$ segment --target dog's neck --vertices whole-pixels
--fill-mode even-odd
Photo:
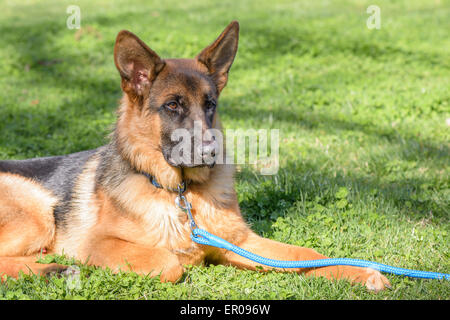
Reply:
[[[116,136],[112,142],[110,147],[115,148],[123,161],[124,161],[129,165],[130,169],[134,169],[134,171],[148,174],[154,177],[157,182],[164,188],[169,189],[176,189],[177,187],[182,181],[189,180],[196,184],[205,184],[211,177],[211,173],[216,170],[221,170],[217,167],[213,168],[206,167],[186,168],[182,169],[178,167],[174,167],[167,163],[159,148],[155,148],[154,150],[145,150],[145,152],[137,146],[130,144],[127,137],[120,137],[117,131],[113,134]]]
[[[217,165],[213,168],[194,168],[184,169],[184,177],[179,168],[170,167],[169,164],[155,161],[156,164],[165,164],[161,167],[152,166],[143,170],[130,162],[119,152],[120,148],[117,144],[117,142],[114,138],[109,144],[103,147],[100,152],[100,163],[98,173],[97,180],[109,194],[116,194],[115,189],[119,190],[128,177],[131,175],[139,174],[146,178],[149,184],[153,184],[147,176],[151,174],[161,187],[168,192],[172,189],[176,190],[178,186],[183,180],[190,182],[186,189],[203,195],[207,197],[219,207],[226,207],[235,202],[234,180],[235,166],[226,164]],[[203,175],[197,171],[199,169],[208,170],[208,175]],[[175,175],[163,175],[164,170],[170,173],[175,172]],[[143,175],[144,171],[148,175]],[[152,186],[156,189],[158,187]]]

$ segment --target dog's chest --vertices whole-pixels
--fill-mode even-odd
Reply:
[[[190,231],[187,213],[176,206],[175,202],[171,203],[167,201],[158,199],[152,199],[147,201],[146,206],[145,213],[142,217],[143,224],[149,238],[150,242],[158,242],[154,244],[172,248],[176,248],[184,245],[183,244],[189,236]]]
[[[122,195],[120,204],[112,199],[108,199],[102,207],[99,220],[103,221],[97,231],[135,243],[151,247],[162,247],[174,250],[187,248],[191,246],[189,221],[186,213],[176,206],[175,201],[176,194],[170,195],[166,195],[162,197],[154,194],[146,197],[138,196],[133,197],[133,193],[126,196]]]

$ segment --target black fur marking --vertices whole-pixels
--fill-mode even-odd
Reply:
[[[116,141],[112,141],[111,143],[103,147],[99,152],[99,158],[100,160],[96,170],[96,175],[97,187],[101,186],[107,190],[116,188],[121,184],[127,175],[131,172],[137,172],[131,166],[121,155],[116,144]]]
[[[64,224],[64,216],[71,208],[73,188],[78,176],[82,171],[85,164],[89,159],[93,155],[99,150],[95,149],[62,156],[47,157],[24,160],[12,160],[0,161],[0,172],[5,172],[18,175],[32,179],[40,183],[44,187],[49,190],[60,199],[54,209],[54,215],[57,226]]]

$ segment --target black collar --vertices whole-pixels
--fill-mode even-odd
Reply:
[[[142,174],[147,177],[152,184],[152,185],[156,187],[156,188],[163,189],[173,192],[176,192],[180,194],[184,193],[186,191],[187,187],[191,182],[191,180],[184,180],[180,183],[176,189],[174,188],[164,187],[159,183],[158,182],[155,177],[146,172],[139,172]]]

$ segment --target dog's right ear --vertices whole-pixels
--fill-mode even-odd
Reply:
[[[117,36],[114,49],[114,62],[122,78],[122,88],[127,94],[135,97],[142,98],[148,93],[152,83],[165,64],[163,60],[141,40],[137,36],[130,32],[122,29]]]
[[[196,58],[201,63],[207,67],[212,78],[219,92],[225,87],[228,79],[228,73],[234,60],[238,48],[239,30],[239,23],[236,21],[232,21],[215,41],[201,52]]]

